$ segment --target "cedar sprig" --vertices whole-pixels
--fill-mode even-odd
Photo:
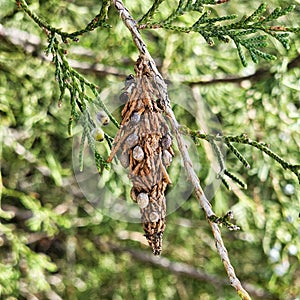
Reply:
[[[155,13],[158,9],[161,3],[165,1],[163,0],[155,0],[150,8],[147,12],[147,13],[142,16],[139,21],[139,22],[144,23],[151,19]]]
[[[224,156],[220,148],[217,144],[215,140],[213,139],[209,139],[209,143],[210,143],[214,152],[217,156],[218,162],[220,167],[220,171],[219,174],[220,174],[224,173],[225,167]]]
[[[228,190],[230,191],[231,189],[230,185],[226,178],[225,179],[223,175],[221,178],[221,180],[223,184],[227,189]]]
[[[289,33],[296,33],[300,31],[300,27],[291,28],[283,26],[269,25],[269,23],[279,18],[288,14],[294,10],[295,6],[291,5],[284,8],[277,8],[267,15],[267,5],[263,2],[251,15],[242,17],[240,20],[236,21],[238,15],[231,15],[214,17],[210,17],[210,10],[206,10],[205,5],[209,4],[212,5],[228,1],[186,1],[180,0],[176,9],[164,20],[150,20],[154,13],[141,18],[139,25],[140,29],[164,28],[164,29],[182,33],[196,32],[200,34],[210,46],[214,45],[216,39],[223,42],[233,41],[237,49],[238,54],[243,66],[247,66],[247,60],[244,52],[244,48],[248,51],[253,62],[258,63],[260,57],[268,61],[275,60],[277,57],[262,50],[267,46],[267,36],[277,39],[287,51],[290,47],[289,42]],[[194,11],[200,13],[199,18],[192,25],[182,26],[177,25],[178,17]],[[163,1],[155,1],[156,4],[160,3]],[[159,8],[157,5],[155,11]]]
[[[60,95],[58,101],[59,106],[61,106],[67,90],[70,96],[70,102],[71,110],[68,122],[68,131],[71,136],[73,123],[78,121],[82,115],[81,123],[83,130],[80,146],[79,155],[79,160],[80,170],[83,170],[83,152],[86,139],[90,148],[93,151],[97,168],[100,174],[104,168],[108,168],[106,161],[98,152],[95,146],[95,141],[91,134],[95,125],[87,107],[93,105],[100,107],[105,111],[114,125],[119,129],[119,124],[109,111],[101,100],[99,96],[98,88],[92,83],[87,80],[71,67],[66,58],[66,51],[60,46],[60,42],[68,43],[70,39],[75,42],[79,41],[78,37],[99,27],[111,27],[106,21],[108,17],[108,12],[111,2],[108,0],[103,0],[99,13],[88,23],[86,27],[71,33],[66,32],[52,26],[32,11],[25,0],[17,0],[16,2],[19,8],[25,12],[47,35],[48,39],[48,45],[46,49],[46,55],[52,54],[55,71],[55,77],[58,83],[60,91]],[[86,86],[90,89],[95,96],[96,100],[89,97],[86,92]],[[112,145],[112,139],[109,135],[105,134],[105,138],[110,146]]]
[[[248,162],[238,149],[231,143],[227,140],[225,138],[225,143],[226,145],[233,154],[242,162],[243,166],[247,168],[248,169],[250,169],[250,164]]]
[[[23,10],[39,27],[49,35],[54,37],[56,35],[60,36],[63,42],[68,42],[68,38],[73,41],[78,42],[79,38],[78,37],[99,27],[104,27],[109,28],[111,27],[106,21],[108,17],[108,12],[110,5],[110,0],[103,0],[102,5],[98,14],[89,22],[85,28],[76,31],[71,33],[66,32],[52,26],[42,19],[30,9],[26,1],[24,0],[16,0],[17,6]]]
[[[94,137],[92,135],[92,131],[95,127],[95,125],[90,116],[88,109],[86,109],[83,114],[82,123],[83,128],[82,139],[81,138],[79,157],[80,168],[81,172],[83,169],[83,151],[85,143],[86,139],[87,140],[89,148],[91,149],[94,155],[94,158],[97,169],[100,175],[101,174],[102,174],[104,168],[108,170],[111,169],[106,161],[97,150]]]
[[[244,189],[247,189],[247,184],[244,182],[239,178],[231,172],[226,169],[224,171],[225,176],[226,175],[234,181],[241,187]]]
[[[59,84],[60,91],[59,104],[63,99],[66,89],[69,90],[71,96],[73,95],[77,96],[76,99],[76,104],[80,112],[82,113],[86,106],[86,103],[93,104],[99,107],[106,112],[113,124],[119,129],[119,124],[109,111],[108,109],[101,99],[98,91],[98,87],[94,84],[89,81],[80,74],[70,66],[66,58],[66,54],[64,50],[59,46],[57,41],[50,50],[53,56],[53,61],[55,65],[55,77]],[[86,86],[91,90],[95,97],[95,99],[93,99],[87,95],[86,90]],[[70,115],[76,119],[75,109],[73,103],[71,102],[72,109]]]
[[[233,231],[240,230],[240,227],[230,222],[233,218],[233,213],[232,211],[228,211],[224,216],[220,217],[213,215],[207,218],[211,221],[221,226],[223,226],[223,225],[229,229],[230,230],[235,230]]]
[[[58,83],[60,91],[59,106],[61,106],[67,90],[69,93],[69,98],[71,109],[71,111],[68,123],[68,131],[71,136],[72,132],[72,127],[74,122],[78,122],[81,119],[80,123],[83,128],[83,131],[81,139],[79,154],[79,166],[81,171],[83,168],[83,151],[86,140],[90,148],[94,154],[95,162],[98,170],[101,174],[103,168],[108,168],[108,165],[103,157],[100,155],[95,146],[95,141],[91,134],[92,130],[96,127],[95,123],[91,114],[88,108],[94,108],[96,111],[100,109],[105,111],[114,125],[119,129],[119,124],[109,111],[99,96],[98,87],[86,79],[69,65],[66,57],[66,53],[64,49],[60,47],[57,38],[50,37],[47,52],[52,54],[55,67],[55,77]],[[105,133],[105,138],[108,143],[109,147],[111,147],[113,138]],[[87,88],[92,92],[95,98],[94,99],[87,95]]]
[[[288,162],[270,149],[265,143],[255,141],[250,139],[246,134],[242,134],[237,136],[227,135],[219,135],[206,134],[202,133],[197,130],[191,130],[185,126],[181,126],[179,131],[183,134],[191,136],[194,141],[201,140],[205,140],[209,142],[213,140],[216,142],[224,142],[228,147],[229,143],[233,146],[232,143],[244,144],[258,149],[262,152],[266,154],[274,160],[278,162],[284,169],[288,169],[296,175],[300,184],[300,164],[292,164]],[[237,149],[229,146],[228,149],[236,155],[238,159],[242,162],[245,167],[248,167],[249,163],[245,159],[239,151],[237,153]]]
[[[229,190],[231,190],[230,186],[226,179],[224,175],[228,176],[230,178],[243,188],[246,189],[247,185],[240,179],[238,177],[228,170],[227,170],[225,166],[224,155],[221,150],[219,146],[213,138],[209,138],[208,140],[211,145],[213,150],[217,157],[220,168],[220,170],[217,177],[221,179],[225,187]],[[238,158],[243,157],[237,150],[233,152],[237,155],[239,153]],[[235,148],[233,147],[229,149],[232,151]],[[244,161],[246,161],[245,158]],[[226,144],[228,147],[227,143]]]
[[[163,21],[165,25],[169,24],[180,16],[181,16],[188,12],[192,11],[196,11],[201,13],[204,9],[205,5],[214,5],[224,3],[230,1],[228,0],[195,0],[197,1],[190,0],[184,1],[186,0],[179,0],[177,8]],[[154,15],[158,10],[160,5],[165,1],[163,0],[155,0],[152,5],[146,13],[139,19],[139,23],[142,24],[146,23],[153,19]]]

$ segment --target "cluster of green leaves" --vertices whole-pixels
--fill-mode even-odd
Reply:
[[[231,40],[235,43],[243,66],[247,66],[247,62],[242,47],[248,50],[253,61],[258,64],[258,56],[268,61],[276,59],[276,56],[264,52],[261,48],[267,48],[267,35],[271,36],[279,41],[285,49],[289,50],[289,33],[299,32],[299,27],[294,28],[282,26],[273,26],[268,23],[288,14],[294,10],[295,6],[290,5],[283,9],[277,8],[269,14],[265,14],[267,9],[267,4],[261,4],[251,15],[242,17],[240,21],[228,22],[237,18],[237,14],[224,16],[210,17],[211,11],[205,9],[205,5],[210,4],[210,5],[219,4],[217,1],[196,1],[190,0],[184,1],[180,0],[177,7],[165,20],[153,21],[151,19],[163,1],[154,1],[153,5],[149,10],[140,20],[140,28],[162,28],[181,33],[186,33],[195,32],[200,34],[210,46],[214,46],[214,37],[221,41],[227,43]],[[194,12],[200,13],[200,17],[190,26],[177,26],[178,19],[184,15]],[[263,32],[267,34],[262,36],[259,32]]]

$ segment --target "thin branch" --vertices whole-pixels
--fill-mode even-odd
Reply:
[[[7,43],[11,44],[16,47],[20,47],[22,51],[27,54],[34,56],[47,61],[52,61],[53,57],[52,54],[46,55],[43,50],[43,46],[40,38],[37,36],[15,28],[6,28],[0,24],[0,39]],[[68,60],[70,67],[71,67],[86,74],[91,73],[101,77],[108,75],[112,75],[124,78],[127,76],[122,70],[112,66],[108,66],[98,63],[92,63],[84,62],[70,59]],[[81,47],[73,47],[70,52],[73,54],[92,57],[96,57],[96,54],[89,50]]]
[[[95,243],[102,249],[108,249],[116,253],[121,253],[125,252],[129,254],[135,260],[153,265],[166,270],[174,274],[178,275],[182,275],[186,277],[196,279],[196,280],[208,282],[213,285],[218,289],[223,286],[227,286],[227,280],[221,277],[209,274],[198,269],[188,264],[172,261],[165,257],[155,257],[148,252],[135,250],[131,248],[125,247],[121,247],[117,245],[111,243],[107,244],[102,243],[98,238]],[[267,291],[261,288],[262,287],[255,286],[249,283],[245,283],[245,285],[250,292],[257,298],[264,299],[276,299],[274,295],[272,295]]]
[[[31,10],[25,0],[16,0],[18,7],[23,9],[23,10],[39,27],[44,29],[46,33],[57,34],[61,37],[64,42],[69,38],[75,40],[73,41],[78,41],[78,37],[85,33],[89,32],[95,29],[100,26],[109,27],[105,22],[110,4],[108,0],[104,0],[101,8],[99,14],[94,17],[88,24],[85,28],[71,33],[66,32],[54,27],[49,24],[44,20],[43,20]]]
[[[36,56],[44,60],[52,61],[52,54],[46,55],[43,51],[43,46],[39,37],[37,36],[15,28],[6,28],[0,24],[0,38],[10,43],[15,46],[21,47],[25,53],[29,54],[36,57]],[[242,81],[249,80],[252,82],[257,82],[263,79],[267,79],[275,74],[270,72],[270,69],[261,68],[255,71],[255,73],[245,76],[230,76],[223,78],[214,78],[205,80],[205,79],[194,81],[183,81],[181,82],[192,87],[199,85],[207,85],[231,83],[241,83]],[[92,73],[98,76],[102,77],[107,75],[111,75],[124,78],[128,75],[124,73],[122,69],[97,63],[91,63],[74,60],[68,60],[71,67],[86,74]],[[97,55],[90,50],[80,47],[72,47],[70,53],[82,56],[93,57]],[[300,67],[300,55],[298,55],[288,63],[287,70]]]
[[[147,251],[136,250],[128,247],[122,247],[116,244],[104,242],[101,239],[97,238],[92,242],[103,252],[112,252],[116,254],[125,253],[129,254],[133,260],[148,264],[165,270],[173,274],[190,278],[203,282],[207,282],[214,286],[217,290],[227,285],[227,281],[225,278],[218,276],[209,274],[188,264],[179,262],[173,261],[165,257],[155,257]],[[42,242],[48,241],[50,244],[60,238],[55,236],[49,237],[46,233],[34,232],[32,233],[26,233],[27,245],[35,243],[42,247]],[[244,284],[251,293],[258,299],[268,299],[277,300],[276,296],[271,294],[266,290],[259,286],[248,283]],[[21,209],[15,206],[9,205],[3,205],[3,209],[14,213],[14,217],[20,222],[24,222],[32,217],[32,211]],[[4,235],[4,245],[8,245],[9,241]],[[64,209],[69,209],[69,206]]]
[[[96,75],[96,76],[103,77],[109,75],[113,75],[113,76],[125,78],[128,75],[121,70],[115,67],[111,66],[106,66],[102,64],[98,63],[94,63],[80,62],[76,60],[73,60],[69,59],[68,61],[71,67],[85,74],[89,74],[92,73]]]
[[[211,143],[211,141],[222,142],[226,142],[227,146],[231,143],[236,143],[248,145],[258,149],[276,161],[285,169],[289,170],[295,174],[300,182],[300,164],[293,164],[288,162],[282,158],[277,154],[270,149],[265,143],[258,142],[250,139],[246,134],[242,134],[237,136],[227,135],[220,135],[204,134],[199,131],[195,131],[191,130],[184,126],[180,126],[180,131],[182,134],[189,135],[194,138],[203,139]],[[249,164],[245,160],[243,162],[244,158],[239,156],[240,154],[234,151],[238,151],[233,149],[235,148],[229,148],[243,163],[247,168]]]
[[[218,225],[210,221],[209,218],[215,215],[208,200],[207,199],[200,184],[200,182],[194,169],[188,152],[188,148],[179,131],[179,125],[171,108],[170,101],[168,96],[167,87],[161,75],[157,69],[154,61],[147,49],[147,48],[138,30],[136,21],[132,17],[129,12],[124,6],[122,0],[114,0],[113,3],[124,23],[131,33],[133,40],[137,47],[141,56],[149,63],[149,66],[153,73],[154,82],[155,82],[159,93],[161,97],[161,101],[177,141],[178,145],[189,179],[193,185],[197,197],[202,208],[204,209],[206,217],[212,229],[215,240],[216,247],[224,265],[231,284],[236,290],[240,297],[245,300],[251,299],[246,290],[242,286],[236,275],[233,267],[230,262],[227,250],[224,245]]]
[[[184,83],[192,87],[198,85],[202,85],[202,86],[206,85],[230,83],[241,83],[242,81],[249,80],[252,82],[258,82],[262,80],[263,79],[267,79],[274,76],[274,72],[272,72],[268,69],[262,68],[257,70],[252,74],[245,76],[230,76],[223,78],[215,78],[206,80],[190,81],[185,81]],[[287,69],[288,71],[293,69],[294,68],[299,68],[300,66],[300,55],[298,55],[287,64]]]
[[[262,79],[262,78],[266,78],[271,76],[271,73],[269,69],[265,69],[261,68],[263,69],[258,69],[255,73],[245,76],[230,76],[223,78],[215,78],[207,80],[188,81],[184,82],[186,84],[192,87],[198,85],[203,85],[201,86],[208,85],[217,84],[222,83],[220,84],[229,83],[240,83],[243,81],[248,80],[256,82]]]
[[[293,60],[288,63],[287,68],[289,70],[293,69],[294,68],[299,68],[300,66],[300,53],[298,56],[293,59]]]

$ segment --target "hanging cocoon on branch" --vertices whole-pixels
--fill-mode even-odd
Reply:
[[[121,126],[115,137],[111,153],[107,161],[111,162],[113,158],[116,154],[122,166],[128,170],[128,176],[132,183],[131,196],[132,200],[139,205],[144,232],[149,244],[152,248],[154,255],[160,255],[162,250],[162,237],[165,229],[166,207],[165,191],[171,181],[166,169],[171,163],[174,153],[172,149],[172,137],[167,123],[163,116],[163,111],[160,107],[159,102],[159,95],[151,76],[151,72],[146,61],[141,56],[137,61],[135,68],[136,77],[130,75],[126,78],[124,91],[120,96],[120,100],[126,103],[122,111],[122,117]]]

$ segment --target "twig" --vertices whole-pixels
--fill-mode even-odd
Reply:
[[[289,170],[295,174],[300,182],[300,164],[293,164],[288,162],[282,158],[277,154],[270,149],[265,143],[258,142],[250,139],[246,134],[242,134],[237,136],[227,135],[223,135],[225,136],[220,135],[204,134],[199,131],[194,131],[187,128],[188,127],[181,126],[180,131],[182,134],[189,135],[194,138],[204,139],[209,142],[213,141],[220,142],[225,142],[227,146],[231,143],[238,143],[242,144],[249,145],[258,149],[262,152],[266,154],[274,160],[278,162],[283,168]],[[239,159],[239,160],[243,162],[244,166],[248,167],[248,162],[242,157],[240,155],[237,151],[237,149],[229,148]]]
[[[188,149],[179,131],[179,125],[171,108],[170,102],[167,91],[167,87],[161,75],[157,69],[154,61],[147,49],[147,48],[137,28],[137,23],[131,16],[128,10],[124,6],[122,0],[114,0],[113,3],[124,23],[131,33],[133,40],[142,56],[149,62],[149,66],[153,73],[154,80],[161,98],[162,104],[164,107],[165,112],[168,118],[177,141],[179,150],[180,150],[186,171],[187,171],[188,177],[194,187],[196,196],[205,212],[206,217],[212,229],[215,240],[216,247],[224,265],[231,284],[236,290],[240,297],[245,300],[251,299],[247,291],[242,286],[236,275],[233,267],[230,262],[227,250],[224,245],[218,225],[210,221],[209,218],[215,215],[208,200],[207,199],[200,184],[199,180],[193,168],[191,160],[187,149]]]
[[[255,73],[245,76],[230,76],[223,78],[215,78],[207,80],[189,81],[183,82],[186,84],[192,87],[198,85],[203,85],[201,86],[208,85],[217,84],[222,83],[220,84],[229,83],[240,83],[243,81],[248,80],[257,82],[258,81],[265,77],[270,77],[272,74],[269,69],[267,69],[261,68],[263,69],[258,69]]]
[[[116,253],[120,253],[125,252],[129,254],[135,260],[150,264],[166,270],[172,273],[177,275],[181,275],[201,281],[209,282],[217,288],[227,285],[227,280],[221,277],[209,274],[190,265],[189,264],[172,261],[165,257],[156,257],[152,255],[148,252],[135,250],[131,248],[125,247],[121,247],[115,244],[109,243],[103,243],[98,239],[94,242],[102,249],[106,251],[112,251]],[[277,299],[267,291],[266,291],[260,287],[253,285],[249,283],[245,283],[245,285],[250,292],[257,298],[266,299]]]
[[[267,79],[273,76],[274,76],[274,72],[271,72],[270,69],[261,68],[257,70],[252,74],[245,76],[231,76],[223,78],[215,78],[206,80],[190,81],[185,81],[184,83],[192,87],[198,85],[202,85],[202,86],[206,85],[230,83],[240,83],[243,81],[248,80],[252,82],[258,82],[263,79]],[[300,55],[298,55],[287,64],[287,70],[291,70],[300,66]]]
[[[39,37],[37,36],[15,28],[6,28],[0,24],[0,39],[7,39],[9,43],[13,44],[15,46],[20,46],[25,52],[34,56],[37,56],[43,60],[52,61],[51,53],[47,56],[42,52],[43,46]],[[269,69],[262,68],[257,70],[252,74],[244,76],[230,76],[223,78],[214,78],[205,80],[205,79],[194,81],[181,81],[191,87],[199,85],[209,85],[229,83],[241,83],[242,81],[249,80],[252,82],[257,82],[260,80],[268,78],[274,75]],[[76,60],[68,60],[71,67],[84,73],[93,73],[97,76],[102,76],[111,75],[124,78],[129,74],[124,74],[124,71],[115,67],[85,62],[80,62]],[[88,49],[78,47],[73,47],[70,52],[82,56],[94,57],[97,55]],[[287,64],[287,71],[300,66],[300,55],[298,55]]]
[[[70,33],[61,30],[52,26],[42,19],[32,11],[30,9],[26,1],[24,0],[16,0],[18,7],[23,9],[23,10],[35,23],[39,25],[39,27],[44,29],[47,35],[51,33],[52,35],[57,34],[61,37],[64,42],[69,38],[75,40],[73,41],[78,41],[78,37],[85,33],[89,32],[95,29],[100,26],[109,27],[105,22],[110,4],[108,0],[102,1],[103,3],[101,8],[99,14],[94,17],[86,27],[80,30]]]
[[[6,28],[0,23],[0,40],[13,45],[16,47],[20,47],[22,51],[35,57],[48,61],[52,61],[53,58],[52,54],[46,55],[43,50],[43,45],[41,39],[37,36],[28,32],[20,30],[16,28]],[[125,78],[129,74],[125,74],[123,70],[113,66],[104,65],[99,63],[92,63],[80,61],[70,59],[68,60],[70,67],[71,67],[86,74],[89,73],[93,73],[97,76],[102,77],[109,75]],[[83,56],[95,57],[96,53],[84,48],[80,47],[72,47],[69,53],[78,55]]]

